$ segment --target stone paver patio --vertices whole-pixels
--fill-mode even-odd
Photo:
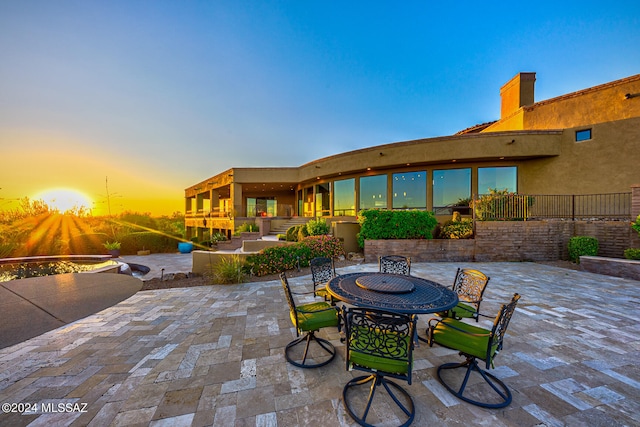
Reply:
[[[319,335],[331,340],[338,350],[338,357],[328,366],[313,370],[296,369],[284,360],[284,347],[295,336],[280,283],[273,281],[227,286],[212,286],[139,292],[132,297],[108,309],[19,344],[0,350],[0,403],[38,404],[38,413],[0,413],[0,425],[15,426],[109,426],[137,425],[142,426],[354,426],[341,404],[342,386],[357,373],[346,372],[337,329],[324,329]],[[640,307],[640,282],[530,263],[413,263],[412,274],[450,285],[457,267],[476,267],[491,277],[481,311],[492,314],[517,291],[522,297],[505,338],[505,349],[497,356],[495,374],[508,384],[514,396],[511,406],[498,410],[482,409],[463,402],[450,395],[434,378],[437,365],[462,359],[453,350],[422,344],[415,350],[413,384],[407,387],[416,402],[417,414],[413,425],[558,426],[640,426]],[[293,287],[312,289],[309,276],[290,279]],[[337,272],[376,271],[377,265],[368,264],[341,269]],[[419,334],[424,334],[427,316],[419,318]]]

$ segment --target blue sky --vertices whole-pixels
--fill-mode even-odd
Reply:
[[[112,192],[122,197],[118,208],[142,211],[160,202],[165,207],[147,209],[161,214],[183,209],[183,189],[231,167],[297,166],[319,158],[372,145],[452,134],[466,127],[499,118],[501,86],[520,71],[537,72],[536,101],[542,100],[640,73],[640,1],[597,2],[589,1],[489,2],[377,1],[64,1],[2,0],[0,6],[0,142],[4,166],[0,172],[0,209],[12,206],[8,201],[52,187],[74,188],[98,200],[104,197],[106,176]]]

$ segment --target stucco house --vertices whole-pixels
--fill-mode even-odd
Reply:
[[[267,168],[230,168],[185,189],[185,223],[188,235],[205,240],[214,232],[229,234],[241,224],[261,218],[270,218],[272,224],[278,220],[299,217],[324,217],[331,221],[353,221],[359,210],[369,208],[394,209],[424,209],[448,216],[454,206],[493,189],[503,189],[520,194],[553,195],[573,195],[627,193],[640,184],[640,74],[538,102],[534,98],[535,73],[519,73],[501,88],[501,118],[493,122],[474,126],[449,136],[391,143],[338,154],[315,160],[297,167]]]

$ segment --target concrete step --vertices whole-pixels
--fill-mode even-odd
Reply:
[[[271,229],[269,234],[274,235],[281,234],[285,234],[289,228],[293,226],[298,225],[306,224],[311,218],[307,217],[296,217],[291,219],[279,227]]]

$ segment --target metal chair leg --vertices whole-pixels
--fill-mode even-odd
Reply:
[[[398,427],[407,427],[412,423],[415,416],[415,409],[414,402],[410,394],[404,388],[392,381],[388,380],[383,375],[373,374],[369,376],[363,376],[357,377],[348,382],[343,389],[343,401],[346,409],[350,416],[360,425],[369,427],[374,425],[367,423],[366,420],[372,405],[378,386],[382,385],[395,403],[400,408],[407,418],[405,422]],[[357,414],[349,400],[347,394],[349,389],[369,383],[371,382],[369,396],[361,415]],[[406,405],[399,399],[396,393],[401,394],[406,402]],[[395,394],[392,388],[395,389]]]
[[[291,342],[285,347],[285,357],[288,362],[295,366],[302,368],[315,368],[327,365],[329,363],[335,358],[336,352],[334,346],[327,340],[315,336],[315,332],[311,331],[304,336],[302,336]],[[307,357],[310,347],[312,341],[315,341],[326,353],[330,355],[329,359],[318,363],[310,364],[307,363]],[[305,342],[305,347],[301,361],[294,359],[290,354],[291,350],[300,343]]]
[[[508,406],[512,400],[512,396],[510,391],[506,385],[499,379],[485,370],[481,369],[478,364],[476,358],[472,357],[468,357],[466,361],[459,363],[449,363],[439,366],[437,370],[437,376],[442,385],[451,393],[462,400],[480,407],[491,408],[502,408]],[[472,399],[464,395],[465,390],[470,376],[474,371],[480,374],[485,382],[490,386],[501,400],[497,403],[484,402]],[[441,374],[442,370],[458,369],[459,368],[466,368],[465,376],[458,390],[456,390],[442,379]]]

